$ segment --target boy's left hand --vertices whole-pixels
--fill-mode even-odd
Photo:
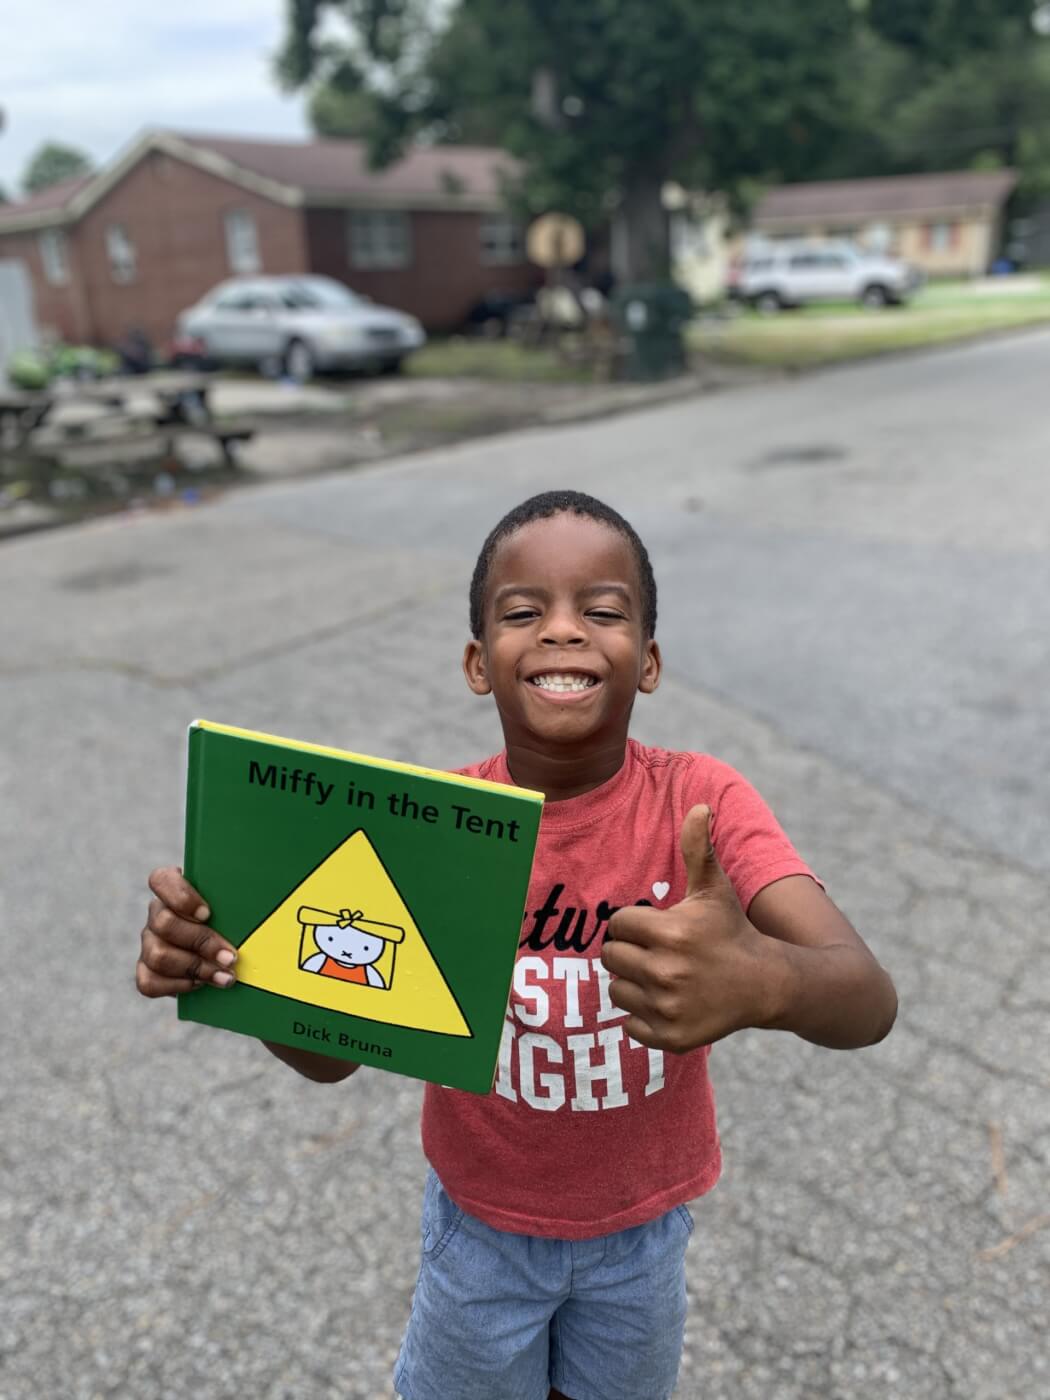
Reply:
[[[680,904],[664,910],[641,906],[623,907],[613,916],[600,957],[613,978],[609,993],[614,1004],[631,1013],[623,1023],[626,1033],[642,1044],[679,1054],[716,1041],[741,1028],[767,1025],[775,1017],[777,988],[783,973],[775,940],[764,936],[749,922],[712,848],[709,831],[710,809],[697,805],[686,815],[680,839],[687,873],[687,892]]]

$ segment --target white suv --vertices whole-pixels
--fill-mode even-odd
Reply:
[[[804,243],[784,241],[749,253],[730,277],[730,295],[766,312],[821,301],[857,301],[867,306],[878,307],[904,303],[922,284],[922,274],[913,266],[892,257],[866,253],[847,242]]]

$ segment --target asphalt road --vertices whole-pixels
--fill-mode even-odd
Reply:
[[[879,1048],[843,1055],[761,1032],[738,1035],[712,1055],[727,1165],[722,1184],[694,1208],[690,1323],[678,1395],[686,1400],[1016,1400],[1050,1392],[1045,1335],[1050,1306],[1049,802],[1050,334],[1035,334],[729,392],[602,423],[509,435],[348,475],[262,488],[195,511],[135,518],[14,541],[0,550],[0,808],[4,1050],[0,1217],[0,1397],[4,1400],[365,1400],[390,1395],[389,1376],[416,1273],[422,1161],[416,1136],[417,1084],[373,1073],[329,1089],[299,1081],[248,1040],[176,1022],[174,1008],[137,999],[131,978],[149,868],[179,858],[184,728],[197,715],[443,767],[496,747],[495,718],[459,678],[469,572],[482,535],[504,509],[536,490],[567,484],[606,497],[638,525],[657,566],[666,684],[636,711],[639,738],[715,752],[748,773],[899,983],[899,1025]]]

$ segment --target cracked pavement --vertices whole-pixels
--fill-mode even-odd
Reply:
[[[745,772],[769,799],[801,851],[898,981],[899,1024],[881,1046],[847,1055],[752,1031],[720,1044],[711,1057],[727,1166],[717,1190],[693,1205],[689,1320],[678,1397],[690,1400],[1017,1400],[1050,1392],[1045,1322],[1050,1313],[1050,946],[1046,938],[1050,867],[1050,627],[1050,418],[1044,410],[1048,334],[1033,334],[686,401],[609,422],[507,435],[357,473],[247,491],[200,511],[146,516],[13,541],[0,550],[0,696],[6,741],[0,759],[5,1056],[0,1215],[0,1397],[4,1400],[373,1400],[390,1396],[389,1376],[416,1274],[421,1176],[417,1083],[371,1072],[338,1087],[302,1082],[246,1039],[176,1022],[173,1006],[139,1000],[131,978],[149,868],[180,859],[184,726],[197,715],[439,766],[460,764],[498,746],[494,715],[466,693],[458,672],[469,574],[482,535],[503,510],[533,491],[566,484],[608,498],[638,526],[656,564],[666,683],[635,711],[640,739],[715,752]]]

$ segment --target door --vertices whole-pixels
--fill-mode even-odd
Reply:
[[[35,347],[39,341],[39,334],[34,317],[31,282],[24,261],[13,259],[0,260],[0,385],[6,382],[4,368],[10,358],[17,350]]]
[[[267,290],[249,286],[232,289],[221,295],[212,306],[205,332],[210,352],[216,359],[251,363],[255,363],[282,351],[283,342],[277,298]]]

